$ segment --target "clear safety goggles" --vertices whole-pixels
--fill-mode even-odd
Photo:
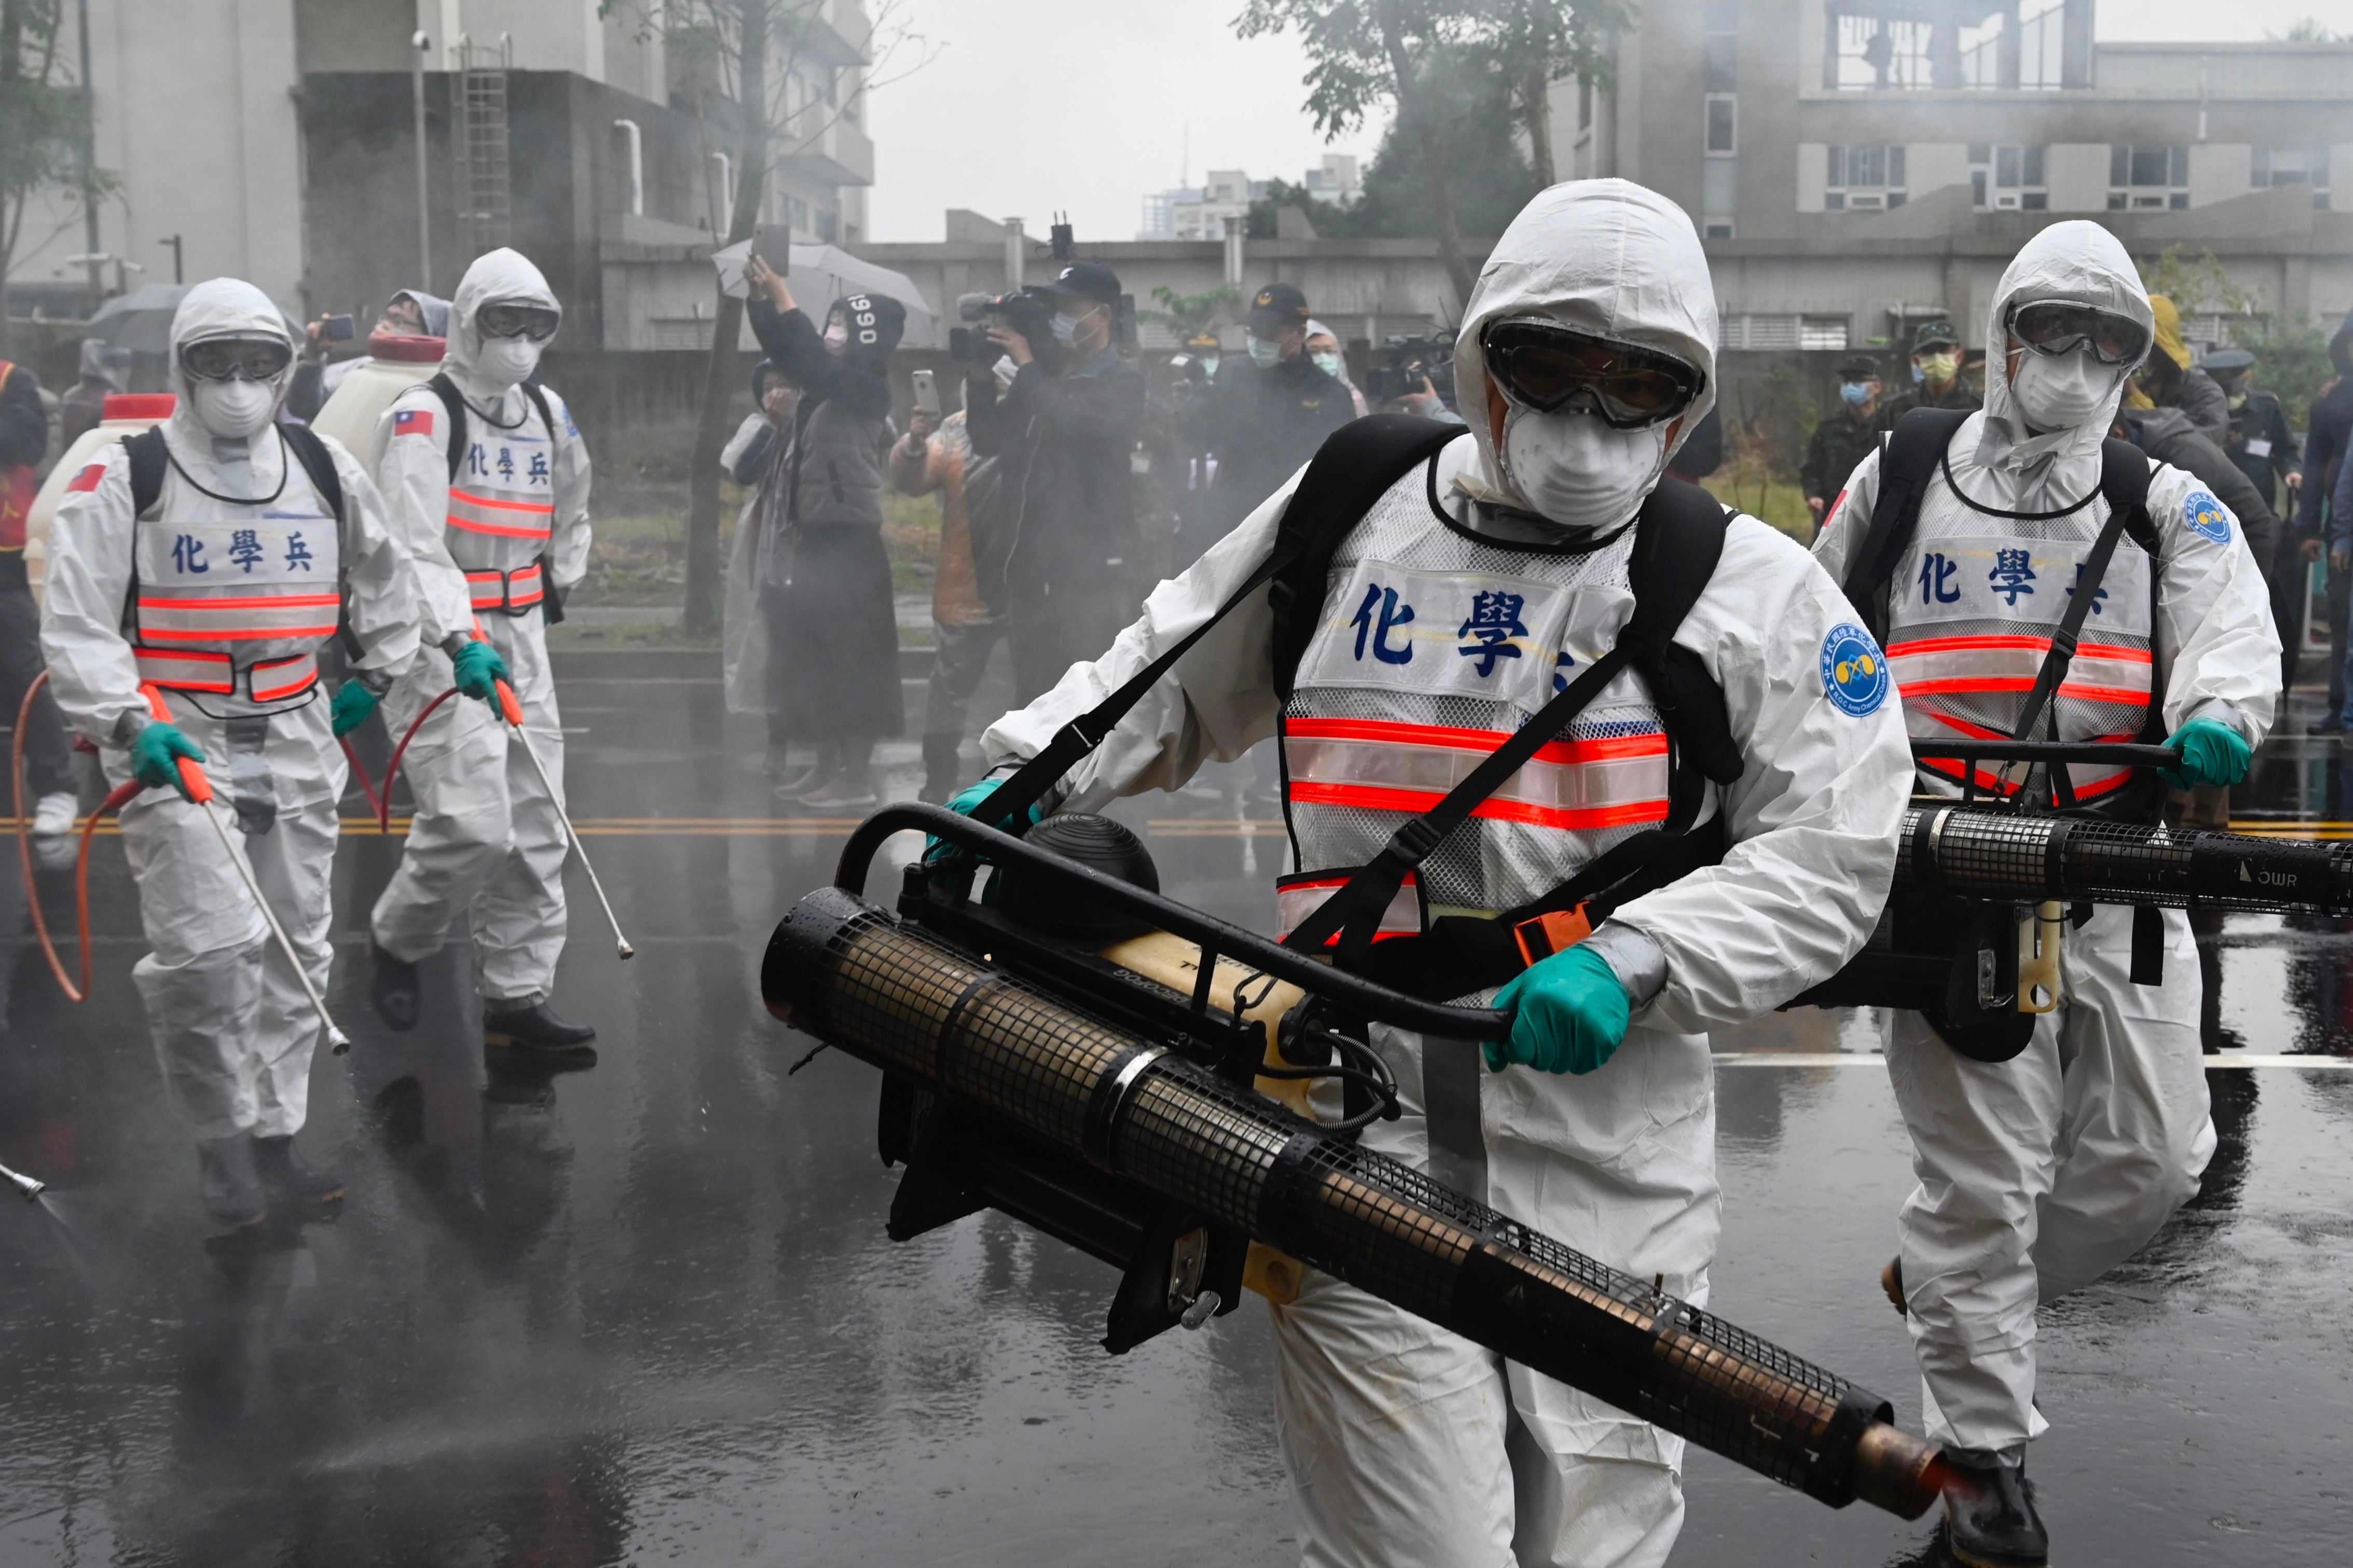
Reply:
[[[271,381],[286,369],[293,355],[290,342],[271,338],[218,338],[186,344],[180,352],[181,368],[193,378],[204,381],[226,381],[237,378],[257,382]]]
[[[2129,317],[2082,304],[2062,301],[2037,301],[2012,307],[2006,324],[2010,334],[2025,346],[2044,356],[2062,356],[2087,344],[2097,361],[2111,365],[2138,362],[2147,352],[2152,341],[2151,330]]]
[[[1704,392],[1706,378],[1698,366],[1662,349],[1582,331],[1546,319],[1517,319],[1492,322],[1481,331],[1481,343],[1487,374],[1514,404],[1536,412],[1554,413],[1581,405],[1617,429],[1641,429],[1664,423],[1683,415]]]
[[[501,303],[484,306],[480,311],[477,320],[481,335],[487,339],[527,339],[534,342],[544,343],[554,336],[560,323],[560,314],[554,310],[529,304]]]

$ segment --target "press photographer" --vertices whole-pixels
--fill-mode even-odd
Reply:
[[[972,363],[966,376],[966,426],[974,452],[1001,460],[1003,497],[989,540],[976,543],[983,592],[1009,616],[1016,686],[1024,703],[1053,687],[1072,662],[1101,651],[1133,617],[1140,602],[1141,568],[1130,458],[1144,421],[1147,391],[1141,373],[1119,357],[1114,342],[1122,296],[1117,276],[1101,262],[1076,261],[1064,266],[1054,282],[991,302],[985,337],[1016,369],[1003,393],[988,364]]]

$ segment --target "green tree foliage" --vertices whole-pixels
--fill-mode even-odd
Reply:
[[[2267,321],[2258,330],[2235,329],[2232,335],[2232,346],[2246,349],[2255,356],[2253,384],[2278,395],[2292,429],[2308,428],[2312,401],[2337,373],[2327,354],[2327,337],[2317,327]]]
[[[2167,247],[2156,261],[2138,263],[2143,284],[2151,294],[2166,296],[2181,312],[2213,311],[2238,314],[2253,312],[2261,302],[2258,295],[2233,283],[2221,260],[2210,248],[2191,257],[2178,244]]]
[[[0,333],[5,333],[5,279],[24,248],[26,222],[35,195],[62,186],[74,189],[85,204],[100,200],[115,188],[114,177],[108,172],[84,169],[84,153],[89,128],[86,102],[62,56],[60,33],[64,0],[0,0]]]
[[[1467,52],[1434,64],[1425,81],[1437,125],[1441,176],[1450,184],[1458,232],[1481,237],[1497,236],[1541,186],[1514,133],[1512,83],[1488,71]],[[1428,195],[1430,182],[1419,137],[1393,121],[1366,171],[1358,201],[1345,207],[1276,180],[1266,197],[1251,205],[1248,232],[1251,237],[1274,237],[1277,207],[1303,208],[1319,237],[1428,237],[1438,232]]]
[[[1244,297],[1240,289],[1226,285],[1199,294],[1181,295],[1166,284],[1155,288],[1151,296],[1162,305],[1162,310],[1139,312],[1141,319],[1166,326],[1181,342],[1201,332],[1213,332]]]

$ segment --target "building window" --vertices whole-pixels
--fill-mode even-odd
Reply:
[[[1593,122],[1595,91],[1591,79],[1580,79],[1578,91],[1577,126],[1580,131],[1588,130]]]
[[[1720,348],[1730,350],[1771,351],[1802,350],[1823,351],[1845,351],[1851,344],[1851,318],[1841,315],[1815,315],[1739,313],[1720,318]]]
[[[2010,10],[1989,3],[1968,5],[1926,5],[1918,0],[1829,0],[1825,6],[1824,87],[1836,90],[2028,90],[2089,85],[2090,28],[2070,39],[2065,17],[2074,0],[2015,0]]]
[[[1979,210],[2018,210],[2041,211],[2048,209],[2045,148],[2039,146],[2000,146],[1975,142],[1968,147],[1974,205]]]
[[[1730,239],[1735,237],[1735,226],[1733,220],[1728,219],[1707,219],[1704,225],[1703,239]]]
[[[1738,208],[1738,163],[1732,158],[1711,158],[1704,163],[1701,209],[1704,237],[1732,237],[1731,225]]]
[[[1733,96],[1710,94],[1704,100],[1704,152],[1711,156],[1730,156],[1736,153],[1736,100]]]
[[[2252,184],[2258,188],[2301,184],[2313,187],[2315,207],[2326,210],[2329,205],[2329,148],[2325,145],[2289,147],[2254,147],[2252,156]]]
[[[1905,199],[1905,147],[1902,144],[1830,145],[1827,149],[1825,206],[1827,210],[1880,210],[1904,205]]]
[[[2107,210],[2182,210],[2189,207],[2188,148],[2183,145],[2112,145]]]
[[[1738,5],[1726,0],[1712,0],[1704,8],[1703,20],[1705,90],[1711,93],[1728,93],[1736,90],[1739,19]]]
[[[1850,318],[1843,316],[1805,316],[1799,319],[1798,345],[1802,351],[1845,351],[1849,346]]]

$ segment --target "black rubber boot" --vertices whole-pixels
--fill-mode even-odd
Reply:
[[[961,775],[961,737],[956,735],[927,734],[923,737],[923,754],[925,770],[925,783],[918,797],[926,804],[944,805],[956,792],[964,781]]]
[[[419,1015],[419,965],[398,959],[378,948],[371,938],[369,948],[371,961],[370,996],[375,1011],[387,1026],[399,1033],[414,1029]]]
[[[2048,1534],[2034,1506],[2031,1485],[2024,1479],[2022,1462],[2006,1462],[2000,1455],[1987,1451],[1946,1447],[1947,1478],[1943,1488],[1947,1548],[1956,1562],[1970,1568],[2048,1568]]]
[[[543,1000],[522,1006],[487,1007],[484,1019],[485,1045],[522,1051],[575,1057],[584,1054],[594,1057],[587,1044],[596,1037],[593,1027],[568,1023],[557,1017]]]
[[[200,1198],[208,1217],[225,1228],[235,1229],[257,1225],[265,1217],[267,1203],[255,1166],[252,1141],[242,1133],[225,1138],[198,1141]]]
[[[326,1204],[342,1200],[345,1186],[340,1175],[311,1167],[294,1148],[292,1135],[256,1136],[251,1140],[254,1165],[262,1187],[271,1198],[291,1204]]]

